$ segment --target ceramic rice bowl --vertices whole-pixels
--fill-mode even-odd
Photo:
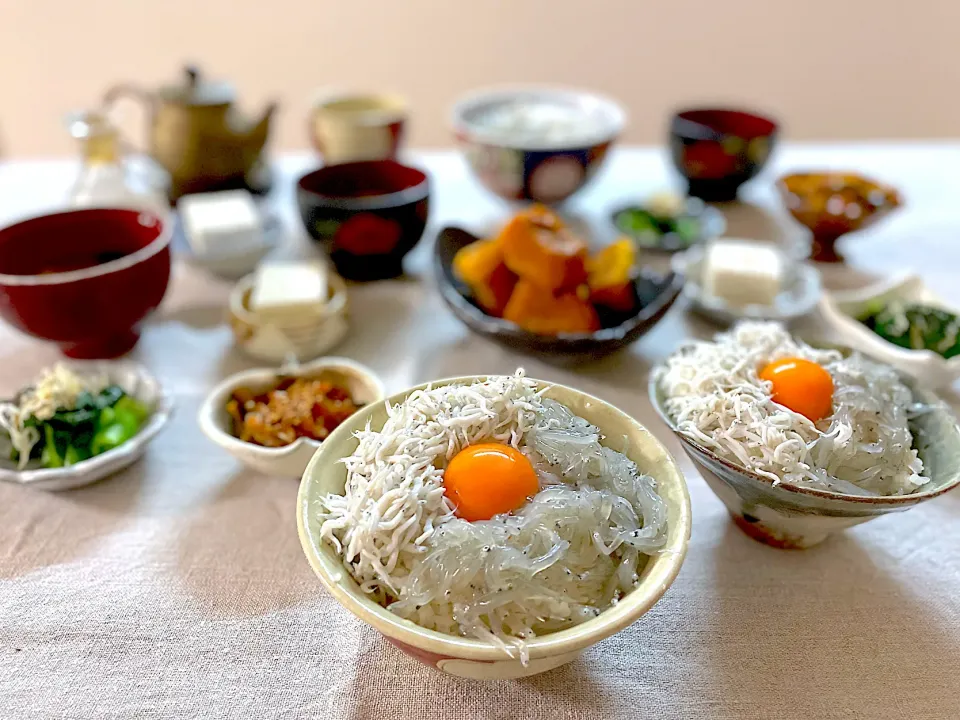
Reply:
[[[930,411],[919,415],[910,425],[918,452],[930,480],[921,492],[895,496],[859,496],[783,483],[774,485],[772,481],[718,455],[679,431],[665,410],[665,398],[658,381],[664,369],[662,364],[651,373],[649,387],[650,399],[657,412],[680,440],[686,453],[698,467],[706,483],[727,508],[734,522],[749,536],[771,546],[787,549],[809,548],[826,540],[830,535],[888,513],[904,511],[924,501],[947,492],[960,484],[960,428],[950,409],[932,392],[920,389],[908,380],[903,380],[913,392],[916,400],[932,407]]]
[[[628,456],[658,481],[658,489],[668,508],[668,533],[664,551],[646,563],[636,588],[595,618],[577,626],[528,641],[530,663],[524,667],[518,659],[508,659],[500,649],[480,641],[428,630],[392,613],[361,592],[334,549],[320,540],[317,501],[328,493],[343,494],[347,471],[340,460],[358,447],[354,434],[369,422],[374,430],[382,428],[387,416],[384,402],[362,409],[337,428],[320,447],[305,471],[299,491],[297,517],[299,537],[305,554],[324,586],[343,606],[408,655],[447,674],[474,679],[507,679],[534,675],[573,661],[584,649],[630,626],[656,603],[675,579],[685,556],[691,525],[690,501],[683,475],[665,447],[641,424],[610,404],[571,388],[537,381],[541,388],[550,386],[545,395],[567,405],[573,412],[598,426],[605,436],[629,438]],[[424,384],[389,397],[389,404],[402,403],[412,392],[428,387]],[[430,385],[471,383],[484,379],[474,376],[434,382]]]

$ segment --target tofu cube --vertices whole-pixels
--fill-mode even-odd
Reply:
[[[245,190],[239,190],[187,195],[181,198],[177,204],[185,237],[192,251],[199,256],[209,256],[237,254],[249,251],[263,243],[263,229],[261,215],[251,194]]]
[[[298,315],[317,312],[325,305],[328,293],[326,268],[320,264],[299,262],[272,262],[261,265],[257,270],[249,304],[252,311],[262,316],[281,321],[295,321]]]
[[[769,306],[774,304],[777,296],[783,288],[785,270],[780,252],[769,244],[746,240],[732,240],[720,239],[709,244],[704,255],[702,274],[702,286],[705,293],[737,306],[754,305]]]

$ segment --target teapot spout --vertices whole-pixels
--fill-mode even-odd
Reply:
[[[242,143],[245,150],[244,154],[247,159],[246,166],[251,167],[260,156],[267,141],[272,117],[277,108],[277,103],[271,103],[266,109],[261,118],[248,125],[248,129],[243,134]]]

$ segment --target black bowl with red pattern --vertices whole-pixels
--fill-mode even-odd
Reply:
[[[345,278],[358,281],[380,280],[403,274],[402,260],[423,235],[428,216],[429,180],[426,173],[391,160],[375,160],[327,166],[304,175],[297,182],[297,201],[302,221],[309,235],[324,246],[338,271]]]
[[[759,173],[767,161],[774,147],[778,133],[778,124],[769,118],[747,111],[731,109],[691,109],[675,113],[671,119],[670,132],[670,145],[673,162],[680,173],[687,179],[689,186],[688,194],[709,202],[734,201],[741,185]]]

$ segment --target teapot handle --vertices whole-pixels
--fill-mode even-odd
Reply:
[[[151,92],[132,84],[120,84],[111,88],[104,94],[102,103],[103,112],[107,114],[117,101],[125,96],[135,100],[144,106],[147,114],[148,132],[149,137],[149,124],[156,110],[157,100]],[[138,153],[148,154],[142,147],[130,142],[125,137],[120,140],[128,149]]]

